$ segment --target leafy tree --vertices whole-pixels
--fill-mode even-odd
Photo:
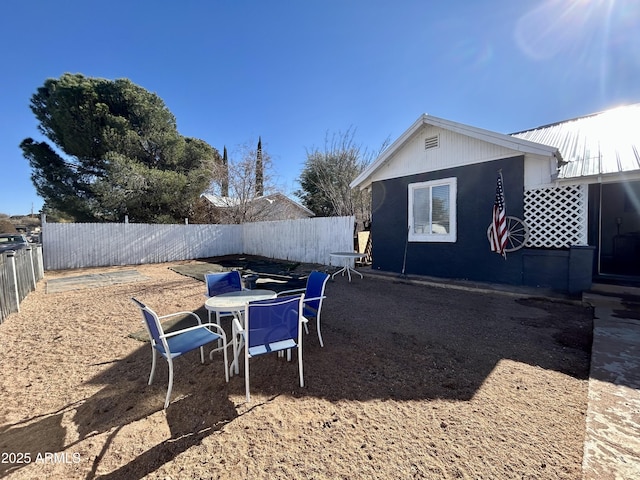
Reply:
[[[68,215],[79,221],[122,221],[125,214],[134,222],[173,223],[187,217],[194,203],[212,180],[213,165],[220,162],[219,152],[202,140],[184,137],[178,133],[174,117],[159,97],[126,79],[110,80],[86,77],[80,74],[65,74],[58,79],[47,79],[32,97],[30,106],[39,123],[38,129],[53,145],[27,138],[20,145],[32,169],[32,180],[38,193],[45,201],[45,209]]]
[[[74,223],[74,218],[65,213],[59,211],[49,207],[45,204],[42,209],[41,213],[46,215],[46,221],[52,223]]]
[[[324,149],[314,148],[307,151],[307,158],[299,179],[301,189],[295,193],[302,200],[303,204],[318,216],[341,216],[354,215],[357,222],[366,224],[371,221],[370,193],[352,189],[348,186],[352,180],[364,170],[375,157],[355,142],[355,130],[350,128],[345,132],[340,132],[325,136],[325,142]],[[381,146],[381,151],[386,147],[388,140]]]

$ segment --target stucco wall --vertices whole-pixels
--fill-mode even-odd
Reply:
[[[593,247],[573,247],[569,249],[522,249],[507,254],[507,259],[491,251],[487,237],[487,229],[491,221],[498,170],[502,169],[505,193],[507,215],[523,218],[524,202],[524,157],[520,156],[485,163],[398,178],[374,183],[372,189],[372,211],[373,269],[402,273],[406,245],[406,258],[405,273],[445,278],[548,288],[573,294],[591,286]],[[448,177],[457,177],[457,241],[453,243],[429,243],[407,242],[408,208],[408,184]]]
[[[507,214],[522,218],[524,197],[524,155],[499,160],[376,182],[372,185],[372,211],[373,269],[400,273],[402,270],[405,244],[407,248],[405,273],[480,281],[516,284],[522,284],[522,250],[508,254],[506,260],[496,253],[491,252],[486,232],[491,220],[498,170],[502,169],[505,192]],[[448,177],[457,177],[457,241],[453,243],[406,243],[408,219],[408,184]]]

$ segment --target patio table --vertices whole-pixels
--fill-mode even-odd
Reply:
[[[350,266],[352,260],[362,259],[362,258],[366,257],[366,253],[350,252],[334,252],[330,253],[330,257],[343,260],[343,265],[341,269],[332,274],[332,280],[337,274],[342,273],[343,277],[345,272],[347,273],[350,283],[351,281],[351,272],[358,274],[362,278],[364,278],[362,274]],[[330,262],[331,265],[331,259]]]
[[[275,291],[263,289],[256,289],[254,290],[243,290],[230,292],[214,296],[207,299],[205,303],[205,307],[208,312],[209,321],[211,324],[211,313],[216,312],[216,324],[220,325],[219,320],[220,314],[229,312],[243,324],[242,318],[242,314],[246,305],[250,302],[254,301],[272,299],[278,297]],[[233,343],[234,359],[231,365],[231,374],[235,368],[235,374],[239,373],[239,368],[237,358],[237,353],[242,347],[241,342],[238,342],[235,330],[233,333]]]

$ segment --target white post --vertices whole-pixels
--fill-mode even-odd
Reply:
[[[27,250],[29,252],[30,268],[31,277],[32,283],[32,291],[35,291],[37,285],[35,272],[34,265],[33,256],[34,252],[33,251],[33,247],[28,247]]]
[[[15,261],[15,251],[8,251],[6,257],[9,261],[10,268],[13,279],[14,287],[14,291],[16,300],[17,310],[18,314],[20,311],[20,301],[18,288],[16,268]]]
[[[125,215],[124,219],[124,223],[127,224],[129,223],[129,220],[128,215]]]
[[[188,225],[188,218],[185,218],[184,221],[185,225]]]
[[[38,278],[42,279],[43,277],[44,279],[44,264],[42,252],[43,250],[42,244],[41,244],[36,247],[36,257],[37,263],[36,261],[38,272]]]

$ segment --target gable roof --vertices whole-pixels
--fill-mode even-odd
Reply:
[[[562,160],[559,150],[555,147],[533,142],[527,139],[499,133],[429,115],[423,114],[395,141],[373,162],[359,175],[351,182],[350,187],[364,189],[372,183],[372,174],[381,167],[418,132],[426,125],[430,125],[513,150],[519,152],[557,158],[559,162]]]
[[[203,197],[210,202],[213,206],[221,208],[226,208],[236,206],[240,204],[239,199],[226,196],[222,196],[206,193],[204,193],[200,196]]]
[[[611,109],[605,111],[512,134],[513,137],[557,147],[565,161],[559,170],[557,179],[574,179],[604,175],[619,176],[634,172],[640,175],[640,103]]]
[[[310,217],[316,216],[313,212],[301,204],[293,200],[280,192],[252,198],[248,203],[255,204],[266,202],[274,207],[268,210],[276,216],[285,208],[292,208],[298,210],[300,214]],[[213,194],[204,193],[201,196],[208,200],[213,205],[220,208],[230,208],[240,205],[241,201],[237,198],[221,196]]]
[[[286,204],[298,210],[302,213],[310,217],[314,217],[316,215],[312,211],[303,205],[287,196],[279,192],[271,194],[262,196],[254,198],[252,201],[255,202],[263,200],[272,204],[275,202],[280,202],[281,205]]]
[[[557,180],[600,179],[603,175],[613,179],[622,178],[631,179],[640,177],[640,103],[637,103],[531,129],[506,135],[458,123],[424,114],[357,177],[351,183],[351,187],[365,188],[371,184],[372,174],[383,165],[425,125],[432,125],[517,151],[545,156],[552,155],[558,159],[558,169]]]

